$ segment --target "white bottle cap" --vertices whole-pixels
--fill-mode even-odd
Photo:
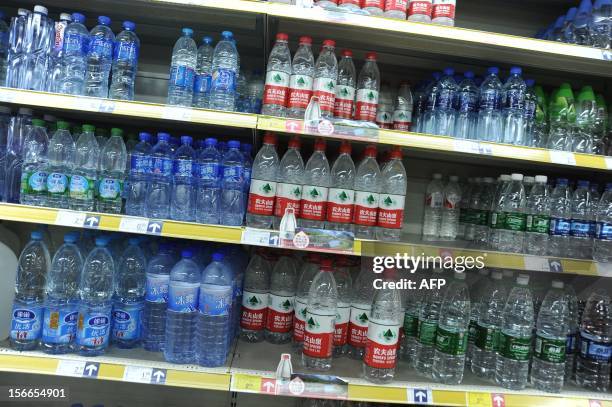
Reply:
[[[34,8],[34,12],[46,15],[48,14],[48,11],[46,7],[39,5],[35,5]]]
[[[28,108],[22,108],[24,107],[20,108],[19,107],[18,114],[23,115],[27,115],[31,116],[33,113],[32,109]]]
[[[524,286],[528,285],[529,281],[529,276],[524,274],[520,274],[517,278],[517,284],[523,286]]]
[[[507,174],[502,174],[500,177],[502,181],[509,181],[511,180],[511,176]]]
[[[11,109],[9,107],[5,106],[0,106],[0,113],[10,114],[11,113]]]
[[[483,269],[479,269],[479,275],[483,276],[487,276],[489,274],[489,270],[486,268],[481,268]]]
[[[511,175],[511,179],[514,181],[521,181],[523,180],[523,176],[522,174],[514,173]]]
[[[552,287],[554,288],[563,289],[564,287],[564,283],[561,281],[557,280],[553,280],[552,283]]]
[[[465,272],[460,272],[456,271],[454,274],[454,278],[460,280],[465,280],[466,276]]]
[[[458,176],[452,175],[454,176],[450,176],[449,179],[452,182],[458,182],[459,178]]]
[[[24,8],[19,8],[18,11],[18,16],[24,16],[29,14],[30,12],[30,11]]]
[[[61,13],[60,16],[60,20],[65,20],[72,21],[72,18],[71,14],[67,13]]]
[[[503,275],[501,272],[497,271],[493,271],[491,274],[491,278],[495,280],[501,280]]]
[[[484,180],[485,183],[493,183],[493,181],[494,181],[492,177],[485,177]]]
[[[438,173],[434,173],[433,175],[433,179],[438,180],[442,179],[442,174]]]
[[[536,175],[535,178],[535,182],[540,183],[547,183],[547,176],[543,175]]]
[[[535,179],[534,177],[530,176],[525,176],[523,179],[524,182],[527,183],[534,183]]]

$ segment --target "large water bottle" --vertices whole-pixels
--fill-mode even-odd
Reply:
[[[173,49],[168,86],[168,93],[167,104],[172,105],[191,106],[193,99],[193,93],[198,50],[195,42],[192,38],[193,32],[192,28],[182,28],[182,35],[176,42]]]
[[[8,50],[6,76],[6,86],[16,88],[20,87],[21,76],[22,70],[25,64],[25,45],[24,40],[28,17],[30,11],[23,8],[19,8],[16,16],[11,19],[10,30],[8,36]]]
[[[353,118],[355,107],[355,95],[357,75],[353,59],[353,51],[346,49],[342,51],[342,57],[338,65],[338,76],[335,93],[334,112],[334,117],[338,118],[351,119]]]
[[[612,4],[607,0],[596,0],[591,13],[591,20],[589,26],[589,32],[593,47],[596,47],[610,50],[612,38]]]
[[[52,49],[49,68],[49,76],[47,86],[48,90],[52,92],[58,92],[61,81],[64,74],[62,63],[64,55],[63,48],[66,27],[72,22],[72,16],[68,13],[61,13],[59,20],[55,22],[54,26],[55,32],[54,40],[52,45]]]
[[[315,141],[314,150],[305,167],[304,174],[300,208],[300,226],[310,228],[324,229],[324,222],[327,212],[327,204],[330,182],[330,167],[325,153],[326,145],[325,141],[320,138]]]
[[[98,25],[91,30],[90,35],[90,41],[87,56],[87,70],[85,82],[85,90],[84,94],[87,96],[106,98],[108,94],[110,76],[113,54],[113,49],[115,41],[115,36],[110,27],[111,19],[105,16],[98,16]]]
[[[42,206],[45,204],[47,196],[47,175],[46,168],[48,145],[48,139],[44,121],[39,119],[34,119],[26,134],[22,149],[22,161],[20,199],[20,204],[29,205]]]
[[[175,220],[184,221],[195,221],[195,203],[196,191],[194,181],[194,171],[196,164],[196,154],[194,150],[191,146],[192,142],[192,137],[188,136],[181,136],[181,146],[175,151],[173,162],[173,180],[170,206],[170,218]]]
[[[579,45],[592,45],[593,41],[589,27],[592,20],[592,11],[593,5],[591,0],[582,0],[578,8],[578,11],[574,20],[575,43]]]
[[[549,110],[549,123],[550,121],[548,140],[546,147],[550,149],[570,151],[572,146],[571,132],[576,116],[573,92],[571,87],[568,83],[563,83],[558,90],[551,95]]]
[[[353,232],[354,201],[355,195],[354,184],[356,173],[355,165],[351,157],[351,144],[347,141],[343,141],[340,147],[339,154],[331,169],[330,175],[331,181],[328,196],[326,229],[335,230],[340,230],[349,232]]]
[[[434,173],[431,180],[426,189],[422,236],[424,241],[431,241],[438,240],[440,236],[440,232],[442,215],[442,208],[444,200],[444,185],[442,181],[442,175],[438,173]]]
[[[473,225],[473,241],[477,247],[485,247],[488,245],[489,241],[490,230],[488,222],[489,216],[490,218],[491,207],[495,198],[496,187],[492,177],[485,177],[482,181],[482,187],[478,202],[472,219]]]
[[[437,85],[437,94],[434,109],[434,121],[435,125],[432,133],[437,135],[450,136],[454,136],[454,131],[456,116],[456,106],[455,101],[458,90],[458,86],[453,77],[454,73],[454,69],[450,68],[444,68],[444,74]]]
[[[207,36],[202,38],[202,43],[197,51],[197,59],[196,64],[192,106],[199,108],[208,108],[210,96],[212,77],[212,68],[214,49],[212,46],[213,39]]]
[[[544,144],[544,140],[545,134],[539,122],[543,119],[540,112],[540,117],[537,117],[538,111],[538,97],[535,91],[534,86],[535,81],[532,79],[526,79],[525,104],[523,117],[524,127],[524,133],[525,145],[534,147],[538,147]]]
[[[228,151],[224,154],[222,162],[221,190],[220,209],[220,220],[222,224],[232,226],[242,226],[245,213],[243,193],[244,195],[244,185],[243,156],[239,149],[240,147],[240,142],[231,139],[228,143]]]
[[[266,341],[276,344],[290,343],[292,336],[294,305],[297,281],[297,274],[294,261],[289,257],[285,256],[281,256],[274,267],[270,279],[270,289],[268,299],[268,306],[265,330],[265,337]]]
[[[396,241],[400,240],[401,230],[403,225],[405,200],[407,185],[406,171],[402,162],[402,153],[400,148],[394,148],[390,154],[390,159],[383,167],[381,173],[381,186],[378,209],[377,236],[379,240]]]
[[[264,338],[264,330],[266,322],[269,293],[270,287],[270,277],[271,273],[270,264],[263,256],[261,252],[252,256],[245,272],[241,317],[240,322],[240,338],[248,342],[261,342]]]
[[[351,301],[353,283],[349,268],[350,264],[346,260],[346,258],[342,257],[335,261],[334,279],[336,280],[338,295],[337,308],[333,341],[333,357],[340,357],[346,355],[348,350],[348,331],[350,319]]]
[[[22,35],[24,60],[21,68],[19,88],[40,91],[46,91],[48,83],[48,72],[54,36],[54,25],[52,20],[48,16],[48,11],[44,6],[35,5],[32,13],[27,14],[25,29]],[[84,34],[88,35],[86,29]],[[82,52],[87,52],[85,48]]]
[[[306,368],[321,371],[326,371],[332,368],[333,339],[335,328],[335,321],[337,310],[338,293],[332,267],[332,260],[326,259],[321,261],[321,267],[319,272],[314,278],[309,291],[302,356],[302,362]]]
[[[401,358],[408,363],[410,368],[414,368],[416,359],[417,337],[419,312],[424,296],[422,291],[418,290],[406,296],[403,302],[405,310],[402,328],[403,330],[403,337],[401,347]],[[416,283],[417,279],[410,278]]]
[[[301,143],[297,137],[289,140],[288,149],[279,163],[277,175],[277,188],[274,206],[274,216],[273,226],[277,231],[287,208],[293,208],[295,217],[299,219],[301,212],[301,207],[302,187],[304,183],[304,163],[300,151]]]
[[[380,80],[380,72],[376,62],[377,56],[375,52],[371,52],[366,55],[366,60],[359,74],[357,81],[357,87],[355,111],[354,116],[355,120],[359,120],[371,122],[376,122],[377,107],[379,102]]]
[[[544,256],[548,253],[548,247],[550,223],[550,213],[549,190],[547,187],[547,177],[543,175],[536,175],[535,179],[535,183],[527,197],[526,204],[526,214],[525,251],[530,254]]]
[[[318,274],[320,259],[319,255],[310,253],[306,257],[302,265],[297,286],[294,306],[295,310],[293,331],[292,344],[292,349],[298,353],[302,352],[303,346],[309,291],[314,277]]]
[[[487,71],[487,75],[480,87],[479,94],[478,111],[477,136],[479,140],[498,142],[502,140],[503,131],[501,109],[500,103],[502,98],[502,85],[498,76],[499,72],[499,68],[495,67],[490,67]]]
[[[598,110],[595,95],[591,86],[583,86],[578,95],[576,102],[576,113],[575,124],[572,128],[570,150],[575,152],[586,153],[593,153],[593,148],[595,128],[595,122]]]
[[[458,85],[458,90],[456,94],[457,104],[457,114],[453,134],[454,137],[462,139],[476,139],[476,129],[478,117],[477,111],[478,95],[478,89],[474,82],[474,74],[471,70],[464,73],[464,79]]]
[[[4,164],[4,168],[0,168],[0,175],[4,172],[4,179],[0,183],[4,182],[4,189],[2,190],[3,200],[7,202],[15,203],[19,202],[21,182],[23,157],[22,153],[23,147],[23,143],[27,133],[31,126],[32,114],[32,110],[25,108],[19,108],[18,113],[10,118],[8,125],[6,144],[6,154]]]
[[[457,180],[459,180],[457,176],[450,176],[448,184],[444,187],[443,194],[443,204],[441,210],[440,233],[440,240],[455,240],[458,232],[459,214],[460,211],[459,204],[461,200],[461,190]]]
[[[292,73],[291,56],[288,44],[288,35],[284,33],[278,33],[276,36],[276,42],[270,53],[267,64],[267,69],[261,113],[266,115],[279,116],[284,117],[286,113],[287,99],[290,82],[290,77]]]
[[[289,86],[287,100],[287,117],[298,118],[303,118],[307,107],[313,92],[314,59],[311,47],[312,43],[312,38],[307,36],[302,36],[299,40],[299,46],[293,58],[292,65],[292,73],[289,82]]]
[[[511,181],[505,188],[503,192],[504,197],[501,209],[503,213],[504,223],[503,227],[498,231],[499,239],[499,244],[498,249],[502,251],[517,253],[522,252],[524,244],[524,240],[526,227],[526,220],[525,207],[526,203],[525,190],[522,183],[523,178],[523,174],[511,174]]]
[[[593,237],[593,231],[591,226],[593,222],[591,211],[591,198],[589,188],[589,182],[585,180],[579,180],[575,190],[570,201],[571,209],[571,214],[570,235],[568,243],[568,257],[592,259]]]
[[[373,286],[373,274],[370,268],[362,268],[354,282],[351,300],[351,304],[348,339],[348,355],[353,359],[362,360],[364,354],[367,341],[368,325],[372,307],[372,300],[375,294]]]
[[[69,208],[69,178],[72,171],[74,162],[75,144],[69,130],[70,126],[69,122],[57,121],[57,130],[49,142],[47,157],[47,166],[46,170],[47,176],[47,183],[46,187],[47,191],[46,206],[57,208]]]
[[[501,141],[505,143],[519,145],[526,145],[524,130],[524,115],[526,86],[524,81],[521,76],[523,70],[519,67],[512,67],[510,71],[510,75],[506,81],[503,88],[501,105],[502,109],[502,117],[503,133]]]
[[[94,198],[98,177],[98,167],[100,154],[100,150],[94,134],[95,127],[87,124],[83,126],[82,132],[77,140],[75,150],[75,158],[70,177],[69,188],[69,201],[70,209],[82,211],[93,211],[95,202]]]
[[[220,166],[221,156],[217,148],[217,139],[208,137],[205,141],[205,147],[200,153],[196,165],[196,206],[195,211],[196,221],[200,223],[215,224],[220,223],[220,188],[221,168]]]
[[[130,163],[128,179],[129,183],[125,207],[126,214],[134,216],[145,216],[145,207],[147,188],[149,175],[151,171],[151,152],[152,148],[150,143],[151,135],[142,131],[139,135],[140,142],[133,148],[130,154]]]
[[[335,104],[335,96],[338,72],[338,65],[335,53],[335,41],[331,40],[324,40],[322,49],[315,63],[313,91],[313,95],[318,98],[322,116],[326,118],[332,118]]]
[[[574,382],[574,377],[576,357],[578,351],[579,327],[579,309],[577,296],[571,285],[568,284],[564,285],[564,289],[568,306],[568,329],[566,338],[565,355],[565,368],[564,383]]]
[[[45,299],[45,285],[51,262],[48,249],[43,240],[43,234],[39,231],[35,231],[30,234],[31,240],[25,247],[19,257],[16,280],[15,295],[12,311],[12,319],[9,340],[11,348],[18,350],[31,350],[36,348],[40,339],[43,325],[43,307]]]
[[[223,31],[221,40],[216,45],[213,57],[212,74],[212,80],[210,98],[210,108],[220,110],[231,111],[235,110],[235,97],[237,77],[239,71],[238,52],[232,40],[234,35],[229,31]]]
[[[529,275],[519,275],[515,285],[511,290],[504,308],[503,317],[499,339],[499,352],[496,363],[495,378],[496,382],[503,387],[514,390],[521,390],[526,386],[528,379],[529,366],[531,355],[534,324],[534,312],[532,295],[528,286],[529,280]]]
[[[111,128],[111,136],[102,149],[100,159],[100,169],[97,198],[97,211],[107,213],[120,213],[122,206],[122,194],[125,175],[127,156],[126,148],[122,138],[123,130],[116,128]]]
[[[181,254],[182,258],[171,270],[168,294],[168,305],[166,321],[164,356],[165,360],[172,363],[191,363],[195,362],[196,340],[196,320],[200,283],[200,272],[198,266],[193,260],[193,251],[184,249]]]
[[[134,100],[134,93],[135,79],[137,71],[140,46],[140,41],[135,32],[135,23],[128,21],[124,21],[122,26],[124,31],[117,35],[114,48],[112,67],[112,81],[110,86],[109,95],[110,99],[129,100]]]
[[[570,196],[571,192],[568,186],[568,180],[564,178],[558,178],[555,187],[551,193],[549,201],[550,210],[549,255],[554,256],[562,257],[566,256],[569,250],[569,237],[571,229],[571,201]]]
[[[612,183],[608,183],[606,186],[606,190],[595,207],[594,217],[596,224],[596,228],[593,247],[593,260],[604,263],[612,262]]]
[[[146,198],[145,213],[147,217],[163,219],[169,218],[170,210],[170,205],[173,163],[172,158],[172,154],[169,142],[171,136],[166,133],[158,133],[157,138],[157,142],[151,151],[151,169]]]
[[[93,356],[103,354],[108,346],[111,329],[111,322],[112,300],[114,285],[115,266],[113,258],[108,248],[109,240],[106,236],[98,236],[95,241],[96,247],[90,252],[85,261],[79,287],[79,318],[77,338],[78,349],[81,354],[87,356]]]
[[[375,145],[368,145],[365,150],[364,157],[357,167],[355,178],[355,205],[353,222],[355,225],[355,233],[356,237],[368,239],[374,239],[376,235],[376,229],[379,201],[379,196],[381,185],[381,173],[376,159],[377,151]]]
[[[63,57],[62,65],[63,67],[63,73],[59,87],[59,92],[74,95],[85,95],[85,82],[87,70],[87,55],[89,48],[89,33],[84,25],[85,19],[85,15],[78,13],[72,13],[72,22],[67,26],[64,34]]]
[[[446,285],[441,288],[436,288],[428,295],[424,298],[419,312],[417,334],[417,341],[415,361],[415,370],[421,375],[431,379],[433,378],[433,374],[432,369],[434,357],[436,340],[436,333],[440,315],[440,311],[446,290]],[[442,278],[442,269],[433,269],[432,278]]]
[[[253,163],[253,167],[246,220],[247,226],[266,229],[271,227],[274,213],[274,200],[276,193],[279,162],[278,156],[275,148],[276,142],[276,138],[272,133],[268,133],[264,136],[263,145],[257,154]]]
[[[600,93],[596,95],[597,112],[595,116],[594,126],[594,130],[592,135],[593,139],[593,154],[603,155],[607,148],[605,144],[607,127],[608,119],[608,111],[605,99]]]
[[[148,262],[146,272],[145,300],[142,318],[142,336],[143,346],[145,350],[157,352],[163,351],[165,344],[165,338],[166,318],[168,299],[168,289],[170,278],[170,273],[176,261],[171,244],[162,242],[159,245],[158,253]]]

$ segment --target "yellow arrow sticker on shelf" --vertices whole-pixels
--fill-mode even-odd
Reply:
[[[233,374],[231,380],[231,391],[242,392],[259,393],[261,389],[262,383],[262,377],[253,375],[241,374]]]

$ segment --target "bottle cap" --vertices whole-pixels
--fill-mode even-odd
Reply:
[[[562,28],[565,21],[565,15],[562,15],[558,17],[554,25],[554,29],[558,29]]]
[[[353,57],[353,53],[352,50],[348,49],[344,49],[342,52],[342,56],[345,57]]]
[[[72,17],[70,13],[61,13],[60,16],[60,20],[63,21],[65,20],[70,22],[72,21]]]
[[[316,151],[325,151],[326,147],[326,143],[324,139],[321,138],[317,138],[315,142],[314,149]]]
[[[102,25],[109,26],[111,22],[111,20],[109,17],[105,16],[99,16],[97,22]]]
[[[204,142],[206,146],[213,146],[217,145],[217,139],[215,138],[206,138]]]
[[[445,76],[453,76],[455,71],[454,72],[454,68],[450,67],[448,67],[443,70]]]
[[[276,40],[279,41],[288,41],[289,36],[285,33],[278,33],[276,36]]]
[[[191,37],[193,34],[193,29],[187,27],[183,27],[182,30],[183,35]]]
[[[535,178],[531,176],[524,176],[523,181],[525,183],[533,183],[535,182]]]
[[[229,140],[227,144],[228,148],[235,149],[239,149],[240,147],[240,142],[235,140]]]
[[[181,144],[186,145],[191,145],[193,140],[191,136],[190,136],[185,135],[180,137]]]
[[[569,22],[573,21],[577,13],[578,9],[575,7],[571,7],[567,12],[565,19],[565,20]]]
[[[35,5],[33,11],[35,12],[33,13],[38,13],[46,15],[48,15],[48,11],[46,7],[39,5]]]
[[[442,174],[438,173],[434,173],[432,177],[433,179],[437,180],[441,180],[442,178]]]
[[[224,254],[220,252],[214,252],[212,256],[212,260],[216,262],[220,262],[223,261],[224,257]]]
[[[454,278],[458,280],[465,280],[466,278],[466,274],[464,272],[460,272],[456,271],[455,273],[454,271]]]
[[[491,278],[495,280],[501,280],[503,275],[500,271],[493,271],[491,274]]]
[[[331,272],[333,263],[332,259],[325,258],[320,261],[321,271],[327,271]]]
[[[58,121],[57,124],[57,128],[59,129],[66,130],[70,129],[70,124],[68,122],[64,121]]]
[[[524,286],[528,285],[529,281],[529,275],[521,274],[517,277],[517,284],[523,286]]]
[[[366,60],[371,60],[376,61],[377,59],[377,53],[375,52],[370,52],[366,54]]]
[[[514,181],[521,181],[523,180],[523,176],[522,174],[514,173],[511,175],[511,179]]]
[[[498,75],[499,73],[499,68],[497,67],[490,67],[487,69],[487,73],[490,74]]]
[[[587,101],[592,102],[596,101],[595,96],[592,87],[587,85],[582,87],[578,95],[577,99],[578,103]]]
[[[33,126],[38,127],[45,127],[45,123],[44,120],[38,119],[32,119],[31,123],[32,123]]]
[[[189,259],[193,257],[193,253],[192,250],[188,249],[184,249],[183,251],[182,249],[181,256],[182,258]]]
[[[376,146],[372,145],[368,145],[365,150],[364,155],[367,157],[376,158],[377,154],[377,150]]]
[[[333,40],[328,39],[323,41],[323,46],[325,46],[333,48],[334,48],[336,44],[337,43]]]
[[[585,180],[578,180],[577,186],[580,187],[584,188],[588,188],[589,186],[589,181]]]
[[[505,182],[511,180],[511,176],[508,174],[502,174],[501,176],[500,174],[500,179]]]
[[[302,44],[306,44],[311,45],[312,43],[312,38],[309,36],[301,36],[299,39],[299,43]]]
[[[339,151],[341,153],[345,153],[350,155],[352,151],[352,147],[350,143],[347,141],[342,141]]]
[[[222,33],[222,37],[227,40],[233,38],[233,33],[230,31],[223,31]]]
[[[85,19],[85,17],[83,14],[79,13],[73,13],[72,16],[72,21],[78,23],[84,23]]]
[[[561,281],[557,280],[553,280],[552,282],[552,286],[553,288],[562,289],[564,288],[564,283]]]
[[[522,73],[522,69],[519,67],[514,66],[516,67],[511,67],[510,72],[511,75],[521,75]]]
[[[79,234],[78,236],[78,232],[72,232],[66,233],[64,236],[64,242],[67,243],[74,243],[78,240]]]
[[[124,21],[122,25],[124,29],[131,31],[134,31],[136,26],[136,25],[134,22],[126,20],[127,21]]]
[[[495,180],[491,177],[486,177],[482,180],[486,183],[493,183],[494,181]]]
[[[301,145],[301,141],[300,141],[299,137],[295,136],[289,141],[288,146],[289,148],[300,149]]]
[[[474,77],[475,76],[473,71],[466,71],[463,76],[468,79],[473,79]]]
[[[139,135],[139,141],[144,142],[149,142],[151,138],[151,134],[150,134],[146,132],[140,132]]]
[[[117,136],[121,137],[123,135],[123,131],[121,129],[117,128],[112,128],[111,131],[111,136]]]
[[[578,14],[590,14],[590,12],[592,8],[592,4],[591,0],[582,0],[579,6],[578,10]]]
[[[32,231],[30,235],[31,239],[36,240],[41,240],[42,238],[42,232],[38,231]]]
[[[390,153],[389,156],[390,159],[399,159],[401,160],[403,158],[401,148],[396,146],[396,147],[393,148]]]
[[[160,142],[160,141],[167,142],[170,140],[170,134],[162,132],[158,133],[157,134],[157,141]]]
[[[533,87],[535,83],[535,80],[533,79],[525,79],[525,83],[527,87]]]
[[[558,178],[556,183],[558,187],[559,186],[567,186],[568,182],[568,179],[566,178]]]
[[[277,139],[276,135],[270,132],[266,132],[264,136],[263,143],[265,144],[269,144],[276,145]]]
[[[108,237],[104,236],[98,236],[100,237],[96,237],[95,242],[96,246],[101,247],[103,247],[107,245],[108,243]]]
[[[546,184],[548,179],[547,180],[547,176],[543,175],[536,175],[535,178],[535,182],[540,183],[542,183]]]

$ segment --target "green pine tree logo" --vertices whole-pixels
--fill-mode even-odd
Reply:
[[[316,199],[319,195],[319,193],[316,188],[314,188],[309,192],[311,193],[309,193],[311,197]]]
[[[382,336],[385,341],[390,342],[393,340],[395,336],[393,332],[389,329],[383,333]]]
[[[367,323],[369,321],[368,317],[366,313],[362,313],[362,314],[358,316],[358,320],[363,324]]]
[[[316,328],[320,325],[311,317],[310,317],[307,322],[308,326],[311,329]]]
[[[255,306],[257,306],[259,303],[260,302],[256,296],[251,296],[248,301],[250,305]]]
[[[289,300],[285,300],[282,304],[283,309],[287,310],[291,308],[291,302]]]
[[[329,91],[333,91],[335,87],[334,83],[333,81],[329,81],[326,86]]]
[[[348,96],[349,93],[347,88],[345,86],[343,89],[342,87],[341,94],[341,95],[345,97]]]
[[[293,195],[296,197],[300,197],[301,195],[301,191],[299,187],[296,187],[293,191]]]
[[[369,195],[366,200],[369,205],[373,205],[375,202],[375,197],[374,199],[373,195]]]
[[[305,319],[306,319],[307,313],[307,312],[306,308],[303,308],[300,313],[301,313],[302,317]]]
[[[282,80],[281,76],[278,73],[273,76],[273,81],[277,83],[280,83]]]
[[[348,198],[348,196],[345,191],[343,191],[338,195],[340,196],[338,196],[341,201],[346,201]]]
[[[370,91],[367,95],[368,100],[370,100],[370,101],[374,100],[374,96],[373,92]]]
[[[402,119],[404,119],[406,117],[404,113],[402,112],[399,113],[399,118]]]
[[[271,192],[272,191],[272,187],[267,183],[262,187],[263,192],[266,193],[266,194]]]
[[[393,202],[391,198],[388,195],[387,198],[383,201],[386,206],[391,206]]]
[[[383,117],[382,115],[383,120],[386,120],[384,121],[388,120],[389,117],[387,113],[383,113]]]
[[[297,84],[300,86],[305,86],[306,82],[303,77],[301,77],[297,80]]]

